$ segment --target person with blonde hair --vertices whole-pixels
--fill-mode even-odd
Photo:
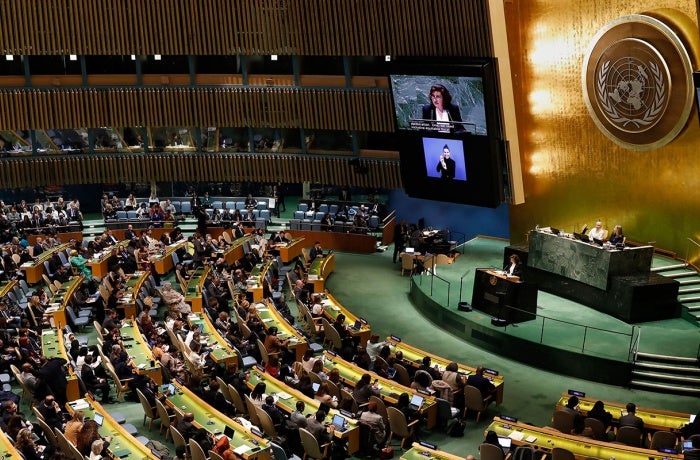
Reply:
[[[28,428],[23,428],[18,432],[14,447],[21,453],[25,460],[42,460],[41,452],[37,448],[37,446],[32,438],[32,433]]]
[[[104,448],[104,440],[98,439],[92,442],[91,451],[89,456],[89,460],[101,460],[103,457],[102,453]]]

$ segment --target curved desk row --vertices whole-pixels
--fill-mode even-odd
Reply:
[[[342,313],[345,317],[344,324],[349,332],[354,337],[359,337],[360,343],[363,347],[370,338],[371,332],[370,325],[363,319],[353,314],[328,292],[327,292],[322,295],[323,298],[322,303],[324,307],[323,315],[332,323],[334,323],[337,317]],[[360,328],[355,328],[356,321],[360,321]]]
[[[42,276],[44,273],[44,262],[49,260],[53,255],[70,248],[72,244],[68,243],[63,243],[46,251],[34,258],[32,262],[25,262],[18,267],[25,272],[27,284],[35,284],[42,280]]]
[[[188,322],[193,331],[201,326],[201,337],[206,339],[206,343],[202,343],[212,350],[209,355],[215,363],[220,364],[226,367],[233,365],[237,366],[239,362],[238,354],[219,333],[211,322],[206,314],[198,313],[193,313],[188,316]]]
[[[446,452],[440,451],[435,448],[427,447],[427,443],[414,442],[409,450],[405,451],[401,456],[401,460],[429,460],[427,459],[436,460],[464,460],[463,458]]]
[[[333,271],[335,267],[335,254],[331,253],[321,257],[316,257],[309,267],[308,272],[308,282],[314,284],[314,293],[319,293],[325,291],[325,283],[328,277]]]

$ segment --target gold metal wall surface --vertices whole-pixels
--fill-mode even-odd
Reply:
[[[181,55],[188,54],[203,55],[253,54],[364,55],[491,56],[491,50],[487,0],[146,0],[0,0],[0,15],[5,26],[0,29],[0,48],[4,54],[23,55],[93,55],[97,54],[116,55],[142,54]]]
[[[604,25],[621,16],[655,10],[659,2],[631,0],[608,2],[588,0],[563,4],[557,0],[523,0],[506,4],[512,70],[514,79],[525,196],[525,204],[511,207],[511,239],[515,242],[524,241],[528,230],[537,225],[550,225],[571,232],[600,218],[608,229],[619,223],[629,239],[640,242],[654,241],[656,245],[685,255],[689,246],[686,237],[700,239],[700,163],[697,156],[700,145],[700,129],[695,106],[684,131],[667,146],[646,152],[635,152],[616,145],[599,131],[587,112],[582,93],[581,76],[583,57],[593,37]],[[692,40],[698,40],[697,6],[695,1],[670,0],[663,5],[687,17],[693,28],[684,32]],[[691,52],[694,68],[698,69],[698,56]]]

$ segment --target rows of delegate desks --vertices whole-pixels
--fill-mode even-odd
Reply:
[[[249,375],[247,385],[252,391],[258,383],[263,382],[266,386],[266,394],[272,395],[275,399],[275,404],[280,410],[289,415],[296,410],[296,402],[301,401],[305,403],[304,415],[308,416],[312,416],[319,410],[321,403],[317,400],[307,396],[295,389],[290,387],[277,379],[268,375],[262,370],[256,367]],[[346,417],[348,424],[347,430],[343,432],[337,430],[333,433],[336,438],[348,440],[348,453],[352,454],[356,452],[360,449],[360,428],[356,419]],[[331,408],[330,413],[331,416],[341,411]]]
[[[643,407],[636,407],[635,415],[643,419],[645,430],[657,431],[658,430],[678,433],[680,429],[690,422],[690,414]],[[611,413],[613,424],[617,424],[620,417],[626,412],[626,404],[615,402],[603,401],[605,410]],[[582,415],[586,416],[597,400],[589,397],[583,397],[579,396],[579,409]],[[565,392],[556,404],[555,410],[559,410],[566,406],[567,401],[571,395]]]
[[[78,410],[83,411],[85,420],[94,419],[96,413],[104,416],[103,424],[98,428],[99,434],[103,437],[111,436],[111,440],[108,448],[114,458],[157,459],[148,447],[131,435],[111,416],[109,412],[88,394],[83,398],[68,399],[67,408],[70,414]]]
[[[60,251],[65,251],[71,247],[71,243],[64,243],[43,252],[39,256],[34,257],[33,261],[22,263],[19,268],[25,272],[26,280],[28,284],[35,284],[41,281],[44,273],[44,262],[49,260]]]
[[[366,320],[357,316],[351,312],[341,304],[330,293],[326,292],[322,295],[323,297],[322,304],[324,307],[323,315],[332,323],[334,323],[339,315],[343,314],[345,318],[344,324],[351,336],[359,338],[359,343],[364,345],[370,339],[371,331],[370,327]],[[356,329],[353,328],[357,321],[360,321],[361,328]]]
[[[618,443],[606,442],[560,432],[550,427],[537,427],[526,423],[510,421],[495,417],[492,423],[486,428],[485,433],[489,431],[495,431],[499,436],[511,438],[514,446],[527,445],[547,453],[556,447],[568,450],[578,459],[587,459],[591,458],[625,460],[658,460],[683,459],[683,454],[672,454],[648,449],[633,447]]]
[[[205,346],[211,350],[209,356],[215,363],[226,367],[230,365],[238,365],[239,361],[238,354],[218,332],[206,314],[192,312],[187,319],[192,330],[201,327],[201,331],[200,336],[206,340]]]

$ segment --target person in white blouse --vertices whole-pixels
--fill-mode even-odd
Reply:
[[[591,240],[595,240],[595,239],[603,241],[607,235],[607,231],[603,228],[602,223],[601,221],[597,221],[594,228],[589,231],[589,237]]]

